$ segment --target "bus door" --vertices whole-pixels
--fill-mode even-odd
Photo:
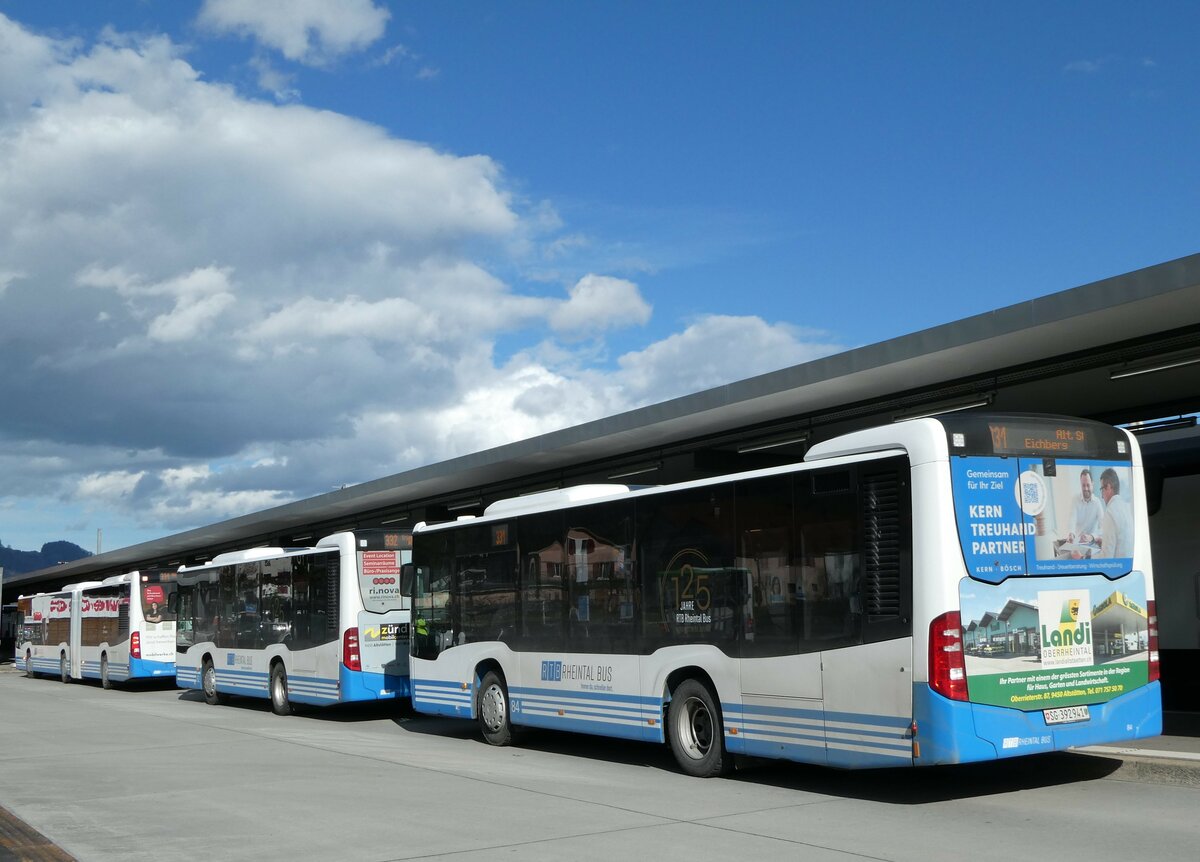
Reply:
[[[913,689],[911,481],[906,460],[891,459],[857,468],[856,493],[823,499],[824,506],[801,526],[804,557],[821,575],[808,599],[814,603],[810,635],[821,645],[827,757],[830,765],[848,767],[879,766],[912,764],[911,726]]]

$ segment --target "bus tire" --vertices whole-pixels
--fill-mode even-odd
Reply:
[[[294,710],[289,700],[287,676],[282,660],[274,664],[271,669],[269,687],[272,710],[276,715],[285,716],[292,715]]]
[[[484,676],[480,689],[478,709],[479,724],[485,741],[494,746],[506,746],[512,742],[512,730],[509,714],[509,699],[506,685],[501,675],[492,670]]]
[[[65,653],[60,653],[60,678],[62,683],[66,684],[70,682],[70,675],[67,663],[67,659]]]
[[[100,668],[100,679],[102,688],[108,690],[112,688],[112,683],[109,677],[109,671],[107,654],[103,654],[101,659]]]
[[[25,674],[27,678],[34,678],[35,674],[33,670],[31,651],[27,650],[25,657]]]
[[[725,751],[722,720],[713,695],[706,685],[694,679],[686,679],[673,692],[668,711],[668,737],[671,749],[680,768],[687,774],[698,777],[712,777],[728,773],[734,761]]]
[[[224,703],[227,699],[225,695],[217,691],[216,684],[216,676],[215,669],[210,658],[205,657],[202,666],[202,685],[205,701],[211,705],[216,705]]]

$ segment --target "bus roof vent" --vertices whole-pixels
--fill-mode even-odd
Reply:
[[[535,493],[519,497],[500,500],[488,506],[484,512],[485,516],[496,516],[512,515],[547,507],[567,507],[597,499],[628,493],[630,486],[615,484],[589,484]]]
[[[268,559],[284,555],[287,551],[281,547],[261,547],[246,550],[219,554],[210,560],[210,564],[233,564]]]

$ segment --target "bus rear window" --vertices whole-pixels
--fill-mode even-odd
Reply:
[[[175,605],[171,600],[177,585],[174,581],[164,582],[156,582],[152,579],[142,581],[139,585],[143,616],[146,622],[153,623],[175,620],[176,615],[169,609]]]
[[[359,584],[364,610],[378,613],[403,609],[401,583],[402,552],[398,550],[359,550],[358,555]]]

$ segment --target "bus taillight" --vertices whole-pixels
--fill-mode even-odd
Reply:
[[[140,645],[140,632],[135,631],[130,634],[130,658],[141,659],[142,655]]]
[[[346,630],[343,637],[343,663],[349,670],[356,671],[361,671],[361,660],[359,646],[359,632],[357,627],[353,627]]]
[[[1148,681],[1152,682],[1160,679],[1159,645],[1158,636],[1158,625],[1155,600],[1147,600],[1148,641]]]
[[[952,700],[966,701],[968,697],[960,613],[956,611],[950,611],[934,619],[929,628],[929,684],[938,693]]]

